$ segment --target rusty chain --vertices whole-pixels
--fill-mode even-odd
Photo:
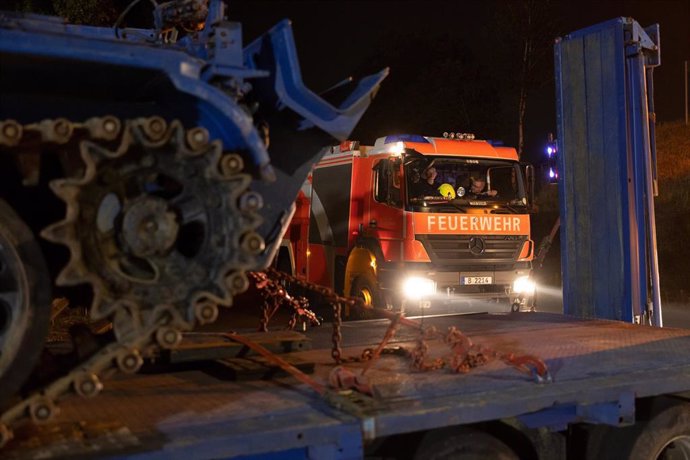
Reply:
[[[415,370],[422,371],[428,371],[440,369],[446,366],[442,359],[438,358],[430,362],[426,362],[426,358],[428,354],[428,346],[427,341],[435,338],[439,334],[434,326],[424,328],[420,328],[415,347],[411,354],[411,360],[410,367]]]
[[[360,299],[344,297],[337,294],[331,289],[288,274],[270,267],[265,271],[272,279],[285,282],[299,287],[305,290],[313,292],[323,297],[324,301],[331,306],[333,313],[333,319],[332,346],[331,355],[336,364],[340,364],[345,361],[351,362],[363,360],[363,358],[344,358],[342,355],[342,334],[341,330],[342,322],[342,314],[343,306],[346,305],[350,308],[365,308]]]
[[[369,370],[374,363],[380,356],[382,351],[389,341],[393,338],[397,331],[399,326],[399,321],[402,315],[403,314],[399,314],[394,318],[392,319],[390,324],[382,340],[376,349],[369,353],[370,354],[370,358],[362,370],[361,373],[362,376]]]
[[[334,314],[333,324],[332,339],[332,348],[331,355],[336,363],[337,364],[342,364],[342,352],[341,348],[342,338],[341,326],[342,322],[342,304],[337,301],[332,303],[333,310]]]
[[[288,323],[288,329],[293,330],[297,327],[299,320],[305,317],[307,317],[311,320],[312,324],[320,324],[320,321],[316,315],[309,309],[309,305],[308,300],[304,297],[296,297],[295,300],[296,303],[295,308]]]
[[[321,295],[325,301],[331,304],[334,314],[332,342],[333,342],[332,356],[337,365],[346,362],[367,362],[362,372],[362,376],[382,354],[396,354],[410,359],[410,368],[420,371],[429,371],[447,368],[454,372],[464,373],[497,359],[517,369],[534,377],[538,383],[552,381],[547,366],[540,358],[532,355],[516,355],[512,353],[504,353],[473,343],[468,336],[455,327],[450,327],[446,333],[442,335],[434,326],[424,328],[421,323],[405,317],[401,314],[380,310],[381,314],[392,322],[376,350],[368,348],[363,351],[360,357],[343,358],[342,353],[341,313],[343,305],[361,309],[366,307],[361,299],[340,296],[331,289],[279,271],[271,267],[266,271],[272,277],[298,286]],[[385,348],[401,324],[419,330],[419,333],[414,350],[408,350],[402,347]],[[438,340],[450,347],[451,354],[447,361],[442,358],[437,358],[427,361],[429,347],[427,341]]]
[[[259,328],[259,332],[267,332],[269,323],[272,318],[281,307],[291,308],[291,317],[286,327],[290,330],[294,330],[300,318],[310,322],[313,325],[319,325],[320,321],[316,315],[308,308],[308,300],[303,297],[295,297],[291,296],[282,284],[280,279],[275,279],[271,277],[272,273],[268,272],[247,272],[248,278],[253,282],[256,289],[263,301],[261,308],[262,312]]]

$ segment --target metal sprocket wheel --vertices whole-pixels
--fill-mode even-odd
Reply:
[[[50,187],[68,205],[65,219],[45,229],[42,234],[46,239],[66,245],[70,251],[70,259],[56,280],[58,285],[90,284],[94,290],[90,314],[95,320],[113,316],[116,335],[120,341],[160,318],[151,318],[153,312],[165,311],[174,313],[170,321],[178,329],[190,329],[195,322],[206,323],[215,320],[218,305],[230,306],[232,299],[234,280],[254,265],[253,256],[263,250],[263,239],[253,231],[261,222],[256,212],[261,200],[247,192],[251,177],[241,173],[241,158],[235,154],[223,154],[220,141],[210,142],[204,128],[185,130],[177,120],[168,125],[162,118],[153,117],[126,122],[119,146],[113,149],[91,141],[81,141],[80,152],[85,168],[83,177],[54,180]]]

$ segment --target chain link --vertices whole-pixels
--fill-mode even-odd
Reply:
[[[331,354],[336,364],[342,364],[342,349],[341,351],[342,337],[341,327],[342,319],[341,315],[342,313],[342,304],[336,301],[332,303],[333,310],[334,316],[333,322],[332,341],[332,349]]]
[[[265,272],[248,272],[248,278],[253,282],[255,287],[263,301],[261,308],[262,312],[259,328],[259,332],[267,332],[269,322],[279,309],[283,307],[291,309],[291,316],[287,326],[288,330],[294,330],[300,319],[307,321],[313,325],[319,325],[320,321],[316,314],[308,308],[308,300],[304,297],[298,296],[294,297],[289,294],[287,290],[281,283],[286,281],[282,278],[275,275],[280,272],[267,271]]]

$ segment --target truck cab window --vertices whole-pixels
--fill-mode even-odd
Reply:
[[[487,186],[489,189],[496,190],[499,196],[504,197],[509,197],[514,199],[519,194],[517,176],[517,170],[512,166],[501,166],[489,168],[487,175]]]
[[[431,209],[435,212],[462,213],[473,207],[485,206],[489,201],[494,210],[499,208],[507,212],[517,212],[515,206],[523,206],[525,193],[522,175],[517,162],[500,159],[490,159],[466,157],[434,157],[428,156],[422,159],[417,157],[406,163],[405,169],[407,189],[406,209],[415,212],[424,208]],[[431,179],[427,177],[428,187],[421,174],[431,168],[435,171]]]
[[[378,202],[387,204],[391,206],[397,207],[401,206],[401,195],[399,179],[399,174],[397,177],[397,185],[396,182],[396,173],[399,169],[394,170],[395,164],[388,160],[380,160],[374,167],[375,172],[374,185],[374,199]]]

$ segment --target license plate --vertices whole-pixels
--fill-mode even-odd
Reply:
[[[483,285],[492,284],[492,276],[471,276],[469,277],[462,277],[462,284],[467,285]]]

